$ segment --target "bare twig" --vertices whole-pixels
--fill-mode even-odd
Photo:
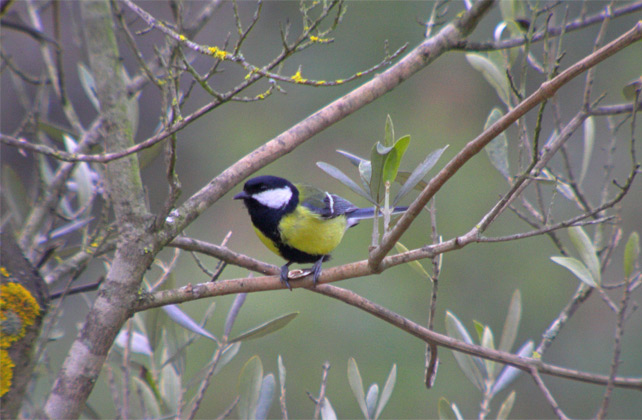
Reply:
[[[544,383],[537,369],[532,366],[529,371],[532,377],[540,390],[555,413],[560,420],[569,420],[569,418],[565,415]]]

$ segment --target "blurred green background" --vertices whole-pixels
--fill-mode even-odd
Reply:
[[[240,369],[251,356],[259,354],[266,372],[277,372],[277,355],[282,355],[287,370],[288,404],[290,418],[310,418],[315,408],[304,392],[318,393],[323,362],[331,363],[327,394],[340,418],[361,418],[361,413],[349,387],[346,372],[348,358],[355,357],[366,387],[375,382],[382,386],[393,363],[398,365],[397,384],[383,418],[435,418],[440,396],[457,403],[464,417],[477,417],[481,393],[463,376],[449,350],[440,349],[441,364],[435,387],[428,391],[423,384],[424,343],[354,308],[303,289],[249,294],[233,330],[237,333],[287,312],[300,311],[300,315],[283,330],[258,340],[244,343],[237,357],[213,381],[199,417],[216,417],[234,400]],[[452,51],[390,93],[345,119],[259,172],[317,185],[365,206],[364,201],[314,166],[316,161],[329,162],[356,178],[356,170],[334,150],[343,149],[367,158],[374,142],[382,139],[386,115],[392,116],[397,137],[410,133],[412,140],[401,169],[410,171],[433,150],[450,144],[437,167],[442,165],[482,130],[489,111],[501,104],[492,88],[467,63],[463,53]],[[489,325],[499,339],[510,297],[516,288],[522,291],[523,313],[516,347],[530,338],[538,343],[543,332],[574,293],[579,281],[549,258],[559,253],[544,236],[516,242],[472,245],[444,256],[435,328],[443,333],[445,310],[452,311],[473,331],[473,319]],[[178,133],[178,172],[183,188],[183,199],[190,196],[229,165],[315,111],[358,86],[362,81],[329,89],[286,85],[287,95],[276,93],[263,102],[229,104],[212,112]],[[304,78],[329,80],[343,78],[380,62],[386,41],[391,52],[407,42],[411,49],[423,40],[424,22],[433,5],[424,1],[348,2],[348,10],[332,44],[313,47],[287,61],[281,74],[293,75],[300,66]],[[436,196],[439,232],[445,240],[469,231],[508,188],[483,153],[471,160]],[[615,318],[596,293],[581,307],[546,354],[544,361],[566,367],[606,374],[610,366]],[[337,283],[417,322],[426,323],[430,284],[403,265],[374,276]],[[241,203],[230,199],[240,185],[196,220],[184,234],[218,244],[231,229],[229,248],[277,265],[283,264],[257,240]],[[258,25],[244,46],[243,55],[254,64],[265,63],[280,50],[279,25],[289,20],[293,35],[301,28],[297,2],[266,2]],[[637,43],[610,59],[596,70],[594,97],[607,92],[604,104],[621,103],[621,87],[639,75],[642,44]],[[594,416],[605,388],[544,376],[544,380],[566,414],[575,419]],[[523,374],[515,383],[517,397],[511,418],[548,418],[554,414],[531,379]],[[620,374],[642,376],[642,314],[635,310],[627,320]],[[51,367],[57,371],[87,307],[86,299],[76,296],[66,300],[63,339],[50,345]],[[367,258],[372,226],[365,222],[349,231],[327,267]],[[597,121],[596,145],[585,186],[589,198],[598,201],[608,136],[603,119]],[[223,4],[216,18],[195,39],[200,43],[222,46],[227,32],[235,30],[230,4]],[[83,122],[89,122],[94,114],[78,83],[76,65],[84,56],[71,46],[65,64],[71,100],[84,111]],[[160,103],[158,93],[149,86],[142,92],[138,141],[148,138],[157,126]],[[563,67],[592,52],[598,25],[566,36]],[[633,230],[642,231],[642,190],[638,181],[621,206],[624,238]],[[162,158],[144,170],[144,178],[151,207],[157,212],[163,203],[167,189]],[[36,43],[7,32],[2,47],[25,66],[40,67]],[[10,77],[2,73],[2,132],[12,132],[21,114]],[[609,413],[614,418],[640,417],[642,402],[635,391],[616,389]],[[187,379],[208,362],[215,349],[210,341],[201,338],[188,349]],[[582,76],[560,90],[563,123],[572,117],[581,103]],[[189,255],[184,253],[175,272],[176,286],[208,281]],[[423,213],[401,240],[410,249],[430,242],[429,214]],[[29,170],[34,161],[3,145],[2,164],[10,164],[31,183],[35,181]],[[115,416],[105,380],[100,380],[88,402],[105,417]],[[498,236],[531,230],[508,211],[492,227],[487,235]],[[63,15],[69,24],[63,28],[72,45],[79,42],[77,5],[63,3]],[[216,298],[216,312],[207,329],[221,336],[225,316],[234,296]],[[626,129],[616,155],[615,177],[622,182],[630,167]],[[229,64],[211,82],[222,91],[245,76],[239,68]],[[488,40],[501,17],[496,6],[470,38],[480,41]],[[640,18],[639,14],[614,21],[607,32],[607,40],[613,39]],[[581,130],[570,141],[571,163],[579,168],[582,154]],[[621,281],[621,245],[603,281]],[[140,4],[157,17],[171,19],[166,3],[144,2]],[[211,301],[196,301],[180,307],[198,320]],[[184,116],[211,100],[195,88]],[[574,214],[571,206],[558,195],[555,220]],[[154,32],[138,38],[146,52],[162,38]],[[228,266],[221,278],[247,277],[247,270]],[[254,2],[239,2],[245,23],[254,12]],[[123,58],[131,73],[136,68],[131,53],[122,43]],[[103,270],[98,262],[82,279],[92,282]],[[574,18],[581,7],[580,2],[563,4]],[[501,392],[490,409],[492,418],[508,391]],[[543,138],[550,136],[552,124],[550,116],[544,120]],[[606,3],[588,2],[589,13],[599,11]],[[446,18],[452,18],[462,7],[454,2]],[[207,60],[200,59],[194,64],[201,72],[208,68]],[[543,81],[537,75],[529,80],[530,91]],[[511,146],[517,141],[515,128],[508,130]],[[201,257],[211,270],[217,261]],[[280,416],[276,399],[270,415]],[[197,10],[200,2],[189,2],[187,8]],[[169,261],[172,249],[158,256]],[[530,129],[534,126],[534,114],[527,117]],[[51,109],[52,114],[60,118],[60,110]],[[619,291],[611,296],[619,302]]]

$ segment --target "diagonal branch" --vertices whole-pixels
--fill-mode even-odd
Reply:
[[[554,95],[559,89],[571,80],[614,54],[642,38],[642,20],[630,30],[615,40],[586,57],[564,71],[554,78],[544,83],[531,95],[497,121],[475,139],[471,141],[434,177],[398,221],[394,228],[385,235],[380,245],[370,253],[370,264],[375,271],[379,269],[381,262],[384,257],[401,237],[428,202],[451,177],[469,160],[483,149],[487,144],[521,117],[536,106]],[[517,186],[523,189],[527,185],[531,178],[524,178],[522,184]],[[491,217],[481,223],[489,223],[497,215],[488,215]],[[545,155],[551,156],[555,150],[546,149]],[[538,165],[548,161],[543,156]],[[542,168],[534,167],[535,172]],[[511,197],[517,197],[514,193]],[[585,114],[581,115],[586,118]]]

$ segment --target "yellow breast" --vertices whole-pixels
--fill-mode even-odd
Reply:
[[[346,218],[342,216],[331,219],[323,219],[305,207],[299,205],[295,211],[283,217],[280,224],[280,231],[283,242],[288,245],[306,253],[317,255],[323,255],[331,253],[339,244],[341,241],[346,229]]]

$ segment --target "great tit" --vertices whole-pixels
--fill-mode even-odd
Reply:
[[[288,279],[289,267],[292,263],[314,263],[311,270],[315,286],[320,275],[322,263],[330,259],[330,253],[339,245],[347,228],[354,226],[361,220],[374,217],[374,208],[358,208],[344,198],[304,184],[294,184],[285,179],[274,176],[258,176],[247,181],[242,192],[234,196],[234,199],[243,199],[259,239],[272,251],[286,260],[286,264],[281,267],[280,280],[291,290]],[[396,207],[392,214],[404,212],[408,207]]]

